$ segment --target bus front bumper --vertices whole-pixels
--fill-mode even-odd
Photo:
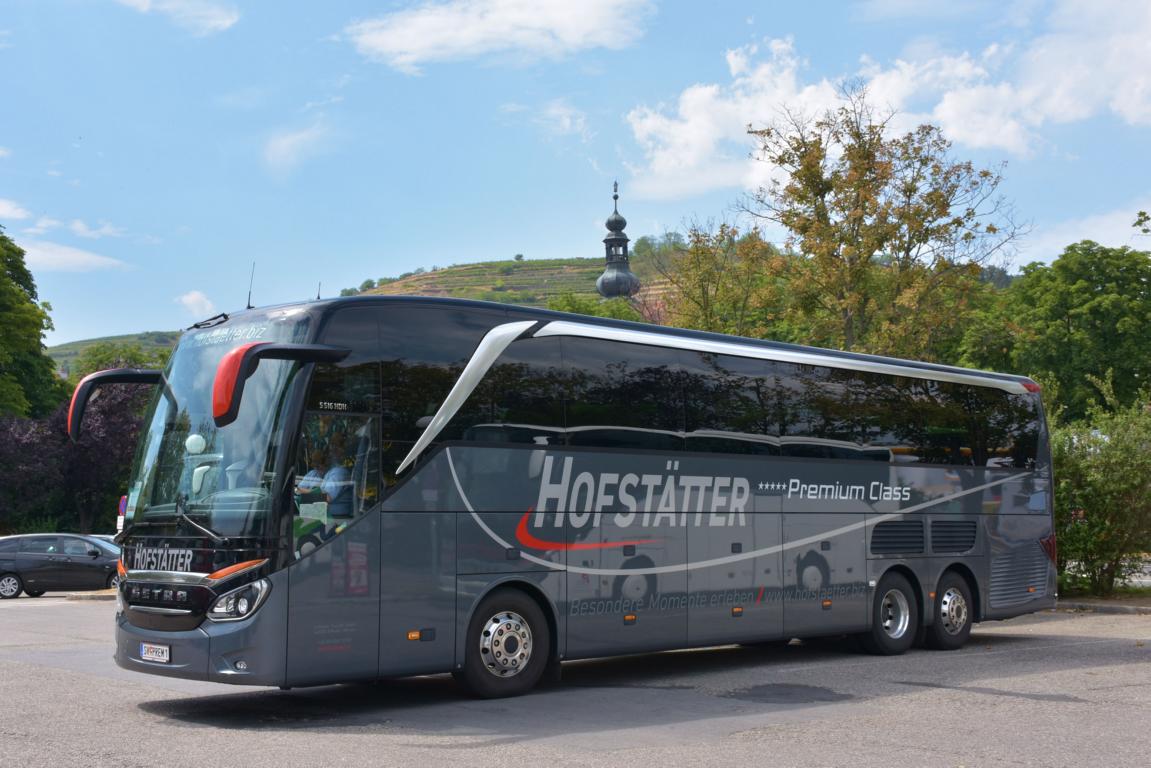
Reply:
[[[262,610],[245,621],[220,623],[205,621],[195,629],[180,631],[161,631],[136,627],[122,614],[117,615],[115,662],[122,668],[144,673],[189,679],[243,685],[281,686],[285,682],[285,664],[283,632],[268,632],[274,622],[260,621]]]

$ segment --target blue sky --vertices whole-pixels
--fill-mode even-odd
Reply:
[[[298,3],[246,0],[0,0],[0,224],[23,248],[56,324],[48,344],[109,334],[172,329],[245,304],[250,264],[257,262],[253,303],[264,305],[336,294],[340,288],[422,267],[525,255],[529,258],[599,256],[614,178],[632,238],[682,228],[689,220],[734,219],[733,203],[766,177],[763,165],[750,160],[745,127],[768,124],[785,104],[815,113],[834,104],[836,82],[861,77],[877,101],[900,111],[897,128],[933,121],[954,141],[954,155],[987,165],[1008,162],[1003,191],[1032,230],[1015,261],[1050,260],[1069,242],[1088,237],[1113,245],[1151,246],[1128,226],[1137,210],[1150,208],[1151,3],[1074,0],[863,0],[843,3],[695,2],[662,0],[458,0]]]

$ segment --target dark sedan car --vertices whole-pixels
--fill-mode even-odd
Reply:
[[[72,534],[30,534],[0,537],[0,599],[17,598],[22,591],[33,597],[38,597],[47,591],[103,589],[118,585],[117,562],[120,556],[120,549],[116,544],[96,536]]]

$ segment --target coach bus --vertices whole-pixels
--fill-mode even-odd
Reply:
[[[962,647],[974,624],[1053,607],[1056,594],[1051,462],[1039,387],[1023,377],[487,303],[412,297],[353,297],[219,315],[184,332],[164,371],[118,370],[93,374],[76,389],[67,427],[76,438],[88,397],[101,387],[133,382],[155,385],[129,486],[116,620],[116,661],[127,670],[220,682],[288,687],[449,672],[481,697],[520,695],[567,660],[670,649],[854,634],[871,653],[900,654],[917,644],[944,650]]]

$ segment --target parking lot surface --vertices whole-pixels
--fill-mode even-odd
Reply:
[[[863,656],[844,641],[828,641],[778,648],[729,647],[566,664],[562,683],[517,700],[471,700],[447,676],[287,691],[241,688],[147,676],[121,670],[112,662],[112,602],[75,602],[51,596],[0,601],[0,766],[194,766],[429,765],[670,766],[751,765],[950,766],[1147,766],[1151,739],[1151,616],[1052,613],[978,626],[968,647],[955,653],[916,651],[895,659]]]

